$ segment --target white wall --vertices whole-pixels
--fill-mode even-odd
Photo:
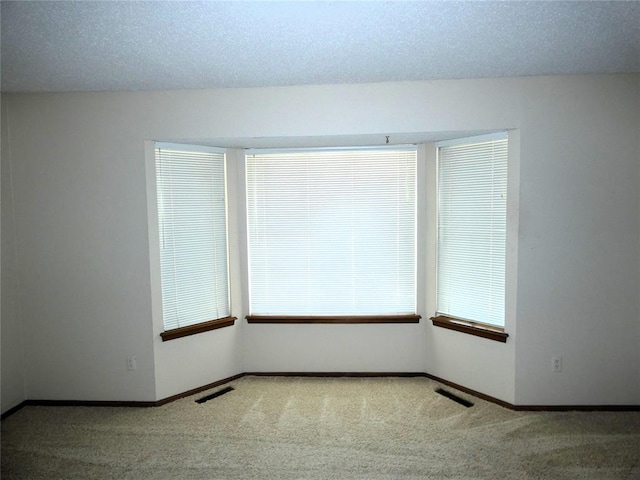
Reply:
[[[25,394],[24,360],[22,327],[20,319],[19,300],[19,283],[16,260],[16,249],[12,191],[11,185],[12,179],[10,152],[8,148],[9,132],[6,105],[1,105],[2,141],[3,150],[1,171],[2,191],[1,205],[2,209],[1,240],[2,245],[1,254],[2,297],[1,306],[1,315],[2,321],[0,329],[1,347],[1,409],[2,413],[19,404],[26,399]]]
[[[638,346],[638,264],[634,261],[639,247],[637,174],[640,157],[637,139],[640,110],[638,84],[640,76],[614,77],[580,77],[569,83],[552,77],[532,82],[523,101],[523,125],[521,139],[520,231],[518,271],[518,336],[516,358],[516,402],[523,404],[640,404],[640,350]],[[551,370],[551,355],[563,356],[563,373],[554,375]]]
[[[423,361],[425,349],[423,324],[377,325],[283,325],[253,324],[245,326],[245,345],[244,354],[246,370],[250,372],[424,372]]]
[[[144,182],[144,163],[130,161],[132,151],[144,155],[144,149],[120,131],[110,136],[108,125],[122,122],[107,116],[101,119],[106,109],[57,97],[8,97],[11,132],[11,157],[13,172],[22,322],[25,349],[26,397],[32,399],[130,400],[152,400],[154,396],[152,341],[150,328],[148,254],[145,195],[139,188]],[[130,354],[138,355],[138,371],[126,372],[125,357]]]
[[[426,371],[501,399],[522,404],[553,403],[563,404],[640,403],[640,338],[638,240],[639,208],[638,75],[581,76],[192,91],[15,95],[8,97],[15,196],[28,398],[99,400],[155,400],[244,371]],[[520,131],[520,223],[517,244],[516,289],[507,321],[508,343],[503,344],[435,328],[424,320],[418,325],[248,325],[239,320],[236,326],[168,342],[160,342],[158,321],[154,320],[146,190],[145,140],[205,139],[411,133],[416,132],[489,130],[510,128]],[[551,354],[564,355],[563,373],[551,375]],[[126,372],[125,356],[137,355],[138,371]],[[244,318],[246,298],[236,299],[233,313]],[[425,319],[434,314],[423,301],[419,312]],[[241,244],[231,262],[241,264]],[[238,277],[235,289],[241,292],[244,279]]]

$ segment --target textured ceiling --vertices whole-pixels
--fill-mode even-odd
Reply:
[[[1,83],[3,92],[179,89],[295,85],[587,73],[640,72],[640,6],[639,2],[559,1],[531,2],[450,1],[396,2],[319,2],[313,1],[279,2],[82,1],[72,2],[1,1],[2,48]]]

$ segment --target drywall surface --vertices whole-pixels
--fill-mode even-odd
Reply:
[[[638,99],[638,75],[615,77],[579,77],[570,82],[550,77],[531,84],[522,106],[525,113],[521,137],[520,230],[518,268],[516,383],[516,404],[640,404],[640,351],[638,347],[638,264],[634,261],[639,247],[638,214],[638,181],[639,155],[637,137],[640,114]],[[552,372],[552,356],[562,356],[562,372]]]
[[[510,402],[522,404],[586,404],[639,402],[638,300],[638,254],[638,200],[638,75],[577,76],[192,91],[18,95],[9,97],[19,264],[28,397],[57,399],[156,400],[244,371],[424,371]],[[519,224],[516,233],[507,326],[508,342],[503,344],[431,327],[426,319],[435,313],[427,300],[417,306],[424,320],[418,325],[247,325],[243,319],[248,310],[242,221],[231,227],[233,312],[239,319],[236,326],[161,343],[150,226],[146,140],[231,142],[264,137],[272,144],[298,137],[381,135],[423,132],[482,131],[512,129],[519,135]],[[228,185],[238,211],[242,211],[241,173]],[[564,372],[551,375],[550,355],[563,355]],[[136,355],[138,370],[126,371],[126,356]],[[428,232],[419,232],[420,249],[428,245]],[[419,275],[428,279],[429,264],[419,266]]]
[[[0,327],[1,349],[1,409],[2,413],[18,405],[25,400],[25,387],[23,343],[22,327],[20,319],[19,296],[19,282],[17,268],[17,247],[15,239],[15,230],[13,210],[13,198],[11,154],[9,146],[9,125],[6,114],[6,105],[1,105],[2,109],[1,114],[2,137],[1,194],[2,219],[1,226],[1,271],[2,283],[1,316],[2,322]]]
[[[24,338],[27,399],[151,401],[154,397],[152,341],[150,331],[148,253],[145,195],[139,188],[144,182],[144,163],[132,161],[127,152],[135,151],[139,142],[131,139],[127,131],[115,126],[122,121],[108,115],[101,106],[61,97],[9,96],[7,100],[12,131],[11,137],[17,241],[19,248],[20,298]],[[127,371],[125,358],[130,355],[137,356],[137,371]]]
[[[245,326],[245,339],[244,361],[247,372],[420,372],[425,371],[420,363],[425,346],[423,337],[424,323],[418,324],[383,325],[284,325],[252,324]]]

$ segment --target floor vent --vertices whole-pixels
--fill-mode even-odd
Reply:
[[[438,388],[435,392],[446,397],[468,408],[473,406],[474,404],[464,399],[459,397],[454,394],[440,388]]]
[[[225,387],[225,388],[206,396],[195,401],[200,404],[225,394],[229,392],[234,390],[234,388],[232,387]]]

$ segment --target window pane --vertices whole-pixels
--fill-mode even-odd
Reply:
[[[163,313],[164,325],[166,330],[190,325],[229,316],[225,181],[225,153],[207,151],[181,150],[162,146],[156,149],[156,163]]]
[[[247,156],[247,179],[249,228],[251,313],[267,315],[363,315],[415,313],[415,281],[416,149],[394,149],[363,149],[252,153]]]
[[[459,318],[499,326],[504,325],[507,159],[507,138],[445,146],[439,148],[438,181],[438,257],[437,280],[437,313]]]

